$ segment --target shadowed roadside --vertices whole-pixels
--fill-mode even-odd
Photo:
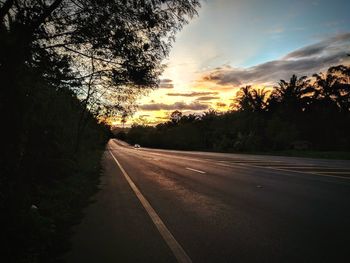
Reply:
[[[104,169],[101,179],[100,190],[94,197],[94,203],[89,206],[85,212],[85,217],[81,223],[75,229],[75,233],[72,239],[72,251],[64,257],[69,262],[83,262],[87,263],[98,262],[110,263],[121,262],[175,262],[174,258],[141,205],[111,158],[110,154],[106,152],[102,161]]]

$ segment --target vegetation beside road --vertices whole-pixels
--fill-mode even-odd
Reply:
[[[242,87],[235,98],[230,111],[222,113],[210,110],[201,115],[190,114],[185,116],[179,111],[172,112],[169,122],[161,123],[154,127],[145,125],[133,125],[127,133],[120,133],[116,136],[132,144],[138,143],[142,146],[170,149],[216,151],[231,152],[264,152],[295,155],[334,157],[347,158],[350,147],[350,67],[340,65],[330,68],[325,74],[315,74],[312,78],[291,76],[290,81],[281,80],[278,86],[274,87],[271,91],[263,89],[255,89],[249,86]],[[337,152],[334,154],[325,154],[328,152]]]
[[[1,238],[6,247],[0,257],[6,262],[58,262],[60,255],[68,249],[71,226],[79,222],[82,215],[82,209],[87,205],[92,194],[96,191],[100,172],[100,160],[107,141],[110,136],[109,127],[101,123],[91,114],[87,114],[84,119],[85,124],[84,132],[80,138],[81,144],[78,153],[76,149],[76,131],[75,127],[81,116],[83,105],[71,91],[53,90],[43,85],[36,87],[29,98],[25,123],[26,141],[22,159],[15,168],[10,167],[8,163],[1,167],[1,223],[3,227]]]
[[[78,222],[83,208],[96,188],[100,171],[100,158],[110,134],[109,127],[101,121],[112,115],[124,116],[133,109],[133,103],[137,97],[159,86],[159,79],[164,67],[161,62],[167,57],[176,33],[196,14],[200,3],[196,0],[173,1],[169,0],[139,1],[117,0],[113,1],[13,0],[0,1],[0,110],[2,114],[1,143],[2,156],[0,160],[0,203],[2,231],[0,237],[2,247],[0,262],[46,263],[59,261],[59,256],[66,250],[69,243],[70,226]]]

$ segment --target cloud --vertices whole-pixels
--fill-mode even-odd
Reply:
[[[289,79],[292,74],[303,75],[311,75],[320,72],[333,65],[345,63],[347,58],[346,54],[350,49],[350,33],[344,33],[326,39],[320,42],[305,47],[292,52],[280,59],[271,61],[247,68],[236,68],[226,65],[203,73],[202,77],[200,81],[211,82],[221,85],[229,85],[238,86],[252,84],[256,84],[271,85],[281,79]]]
[[[285,32],[285,28],[278,26],[280,27],[274,27],[267,31],[267,33],[272,34],[280,34],[284,32]]]
[[[340,34],[326,39],[318,43],[311,45],[305,47],[292,52],[286,55],[283,59],[299,59],[308,57],[327,56],[327,53],[329,53],[333,51],[339,51],[335,53],[337,53],[341,52],[342,53],[346,51],[341,49],[345,47],[343,46],[349,46],[350,38],[350,33],[346,33],[344,34]]]
[[[174,86],[171,82],[170,84],[161,84],[160,83],[159,88],[166,89],[170,89],[174,88]]]
[[[150,111],[169,110],[195,110],[193,111],[200,110],[204,110],[208,109],[209,106],[204,104],[198,103],[200,102],[195,102],[187,104],[183,102],[176,102],[172,104],[157,103],[151,104],[146,104],[140,105],[139,109],[146,111]]]
[[[218,107],[225,107],[228,105],[222,102],[217,102],[216,105]]]
[[[190,93],[168,93],[165,95],[172,96],[177,96],[188,97],[205,96],[212,95],[216,95],[219,93],[217,92],[192,92]]]
[[[198,98],[195,100],[202,101],[207,101],[211,100],[220,99],[220,97],[216,96],[203,96]]]
[[[163,83],[172,83],[172,80],[170,79],[161,79],[160,82]]]
[[[170,79],[161,79],[159,84],[159,88],[167,89],[171,89],[174,88],[174,85],[172,80]]]

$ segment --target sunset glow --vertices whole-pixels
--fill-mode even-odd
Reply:
[[[230,109],[230,104],[240,86],[250,85],[261,87],[270,87],[274,85],[281,79],[287,79],[293,74],[309,74],[317,73],[333,65],[347,63],[345,54],[350,48],[350,19],[346,10],[350,10],[350,4],[342,2],[340,6],[326,1],[282,1],[262,2],[257,0],[247,1],[241,1],[217,0],[204,2],[198,16],[178,34],[168,59],[165,63],[167,67],[162,76],[160,88],[139,99],[137,103],[139,107],[135,114],[127,120],[126,126],[130,126],[134,122],[142,122],[153,125],[166,120],[170,113],[175,110],[180,110],[185,114],[192,113],[201,114],[204,110],[212,109],[223,111]],[[121,120],[117,117],[113,119],[113,124],[119,124]],[[310,13],[318,13],[317,17],[310,18]]]

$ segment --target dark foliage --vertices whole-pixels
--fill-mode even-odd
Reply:
[[[249,86],[241,88],[233,104],[233,110],[220,114],[214,111],[209,111],[200,116],[194,115],[182,115],[180,111],[175,111],[168,122],[160,124],[155,127],[135,125],[129,131],[126,139],[129,143],[152,147],[193,150],[238,151],[271,151],[292,149],[307,150],[325,150],[350,151],[350,90],[349,67],[341,65],[330,69],[324,74],[315,74],[313,78],[297,78],[294,74],[289,81],[281,80],[278,86],[269,92],[264,89],[257,90]]]
[[[161,63],[168,53],[176,32],[194,15],[199,4],[197,0],[134,0],[97,0],[76,1],[66,0],[5,0],[0,2],[0,111],[2,115],[0,179],[1,239],[3,246],[0,262],[56,262],[58,256],[66,247],[69,228],[79,217],[79,212],[95,189],[99,172],[99,161],[110,130],[98,121],[101,117],[117,111],[123,114],[131,109],[134,98],[148,90],[157,87],[163,67]]]
[[[21,157],[16,163],[11,159],[5,158],[1,159],[1,176],[0,180],[1,200],[0,204],[2,232],[1,239],[6,248],[1,255],[3,262],[55,262],[58,256],[68,248],[67,240],[71,225],[78,222],[82,207],[86,205],[89,197],[95,191],[95,187],[98,182],[100,158],[106,142],[109,137],[109,128],[103,124],[99,124],[92,114],[87,114],[85,119],[86,125],[84,134],[81,139],[82,145],[79,153],[75,152],[76,128],[76,124],[80,118],[83,107],[82,103],[71,90],[59,89],[35,78],[35,72],[31,71],[27,79],[22,79],[27,86],[27,94],[22,102],[25,106],[26,115],[22,121],[25,128],[22,132],[19,141],[10,142],[15,146],[21,145]],[[2,148],[4,154],[11,154],[7,148]],[[8,129],[14,127],[8,123]]]

